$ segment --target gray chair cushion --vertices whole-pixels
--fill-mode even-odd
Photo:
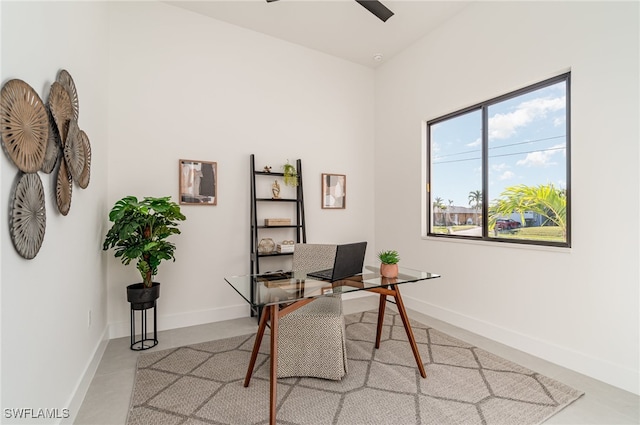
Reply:
[[[281,318],[279,322],[278,351],[278,377],[307,376],[335,380],[340,380],[347,373],[346,343],[345,328],[340,295],[334,295],[319,298]],[[331,268],[335,259],[336,245],[314,244],[296,244],[293,257],[293,271],[304,273]]]

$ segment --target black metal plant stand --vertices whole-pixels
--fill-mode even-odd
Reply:
[[[149,303],[143,303],[139,304],[131,303],[131,350],[140,351],[150,349],[158,344],[156,320],[157,316],[157,307],[156,302],[154,299],[153,304],[150,308]],[[153,308],[153,338],[148,338],[148,325],[147,312],[151,308]],[[136,340],[136,333],[135,312],[140,311],[141,330],[140,339]]]

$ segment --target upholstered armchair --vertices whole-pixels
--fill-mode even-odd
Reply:
[[[278,377],[307,376],[335,380],[340,380],[347,373],[346,341],[344,320],[342,312],[342,301],[339,294],[321,297],[282,317],[279,322],[278,339]],[[336,245],[316,244],[295,244],[293,258],[293,273],[298,276],[309,272],[332,268],[335,259]]]

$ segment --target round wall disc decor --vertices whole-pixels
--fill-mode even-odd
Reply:
[[[77,181],[78,185],[83,189],[87,188],[89,184],[90,179],[91,159],[91,147],[89,139],[85,132],[82,130],[80,130],[80,138],[84,150],[84,154],[85,158],[84,167],[80,176]]]
[[[60,213],[65,216],[67,215],[70,209],[72,192],[72,179],[68,172],[66,164],[64,160],[61,160],[58,168],[58,172],[56,180],[56,202]]]
[[[69,130],[66,143],[63,150],[66,163],[70,174],[75,181],[78,181],[85,167],[86,158],[85,157],[85,148],[80,137],[80,131],[76,119],[71,119],[69,125]]]
[[[8,155],[17,167],[23,172],[30,173],[38,171],[43,164],[49,131],[47,115],[43,102],[35,91],[28,84],[21,80],[14,79],[8,81],[3,87],[0,93],[0,131],[3,145]]]
[[[65,89],[69,95],[72,107],[73,113],[73,118],[78,121],[79,113],[79,103],[77,91],[75,84],[70,74],[65,70],[60,70],[57,80]]]
[[[57,162],[60,152],[60,145],[59,138],[53,117],[47,106],[45,108],[47,112],[48,119],[49,125],[49,135],[46,147],[45,156],[41,170],[45,173],[49,174],[53,171]]]
[[[69,122],[73,115],[73,111],[71,101],[69,95],[64,87],[59,82],[54,82],[51,87],[49,97],[48,103],[59,133],[62,147],[65,145],[67,137]]]
[[[30,260],[36,256],[40,248],[44,238],[46,222],[46,217],[44,193],[43,185],[37,173],[26,173],[21,176],[16,185],[10,215],[10,232],[13,243],[18,253],[23,257]]]

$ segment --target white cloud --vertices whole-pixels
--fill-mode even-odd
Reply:
[[[503,139],[515,134],[517,129],[530,123],[536,119],[545,117],[548,112],[564,109],[566,104],[565,96],[554,98],[539,98],[524,102],[519,105],[515,111],[504,114],[496,114],[489,119],[489,135],[490,139]]]
[[[557,164],[551,160],[556,154],[560,153],[565,154],[566,150],[563,145],[556,145],[547,150],[539,151],[528,153],[525,159],[517,161],[517,165],[525,166],[530,167],[546,167]]]
[[[469,143],[464,146],[470,147],[474,147],[482,145],[481,144],[481,138],[478,138],[472,142]]]
[[[500,181],[501,180],[508,180],[512,179],[515,175],[516,174],[511,171],[506,170],[503,174],[498,177]]]
[[[500,172],[509,168],[511,167],[505,163],[501,163],[499,164],[493,164],[491,167],[492,170],[498,172]]]

